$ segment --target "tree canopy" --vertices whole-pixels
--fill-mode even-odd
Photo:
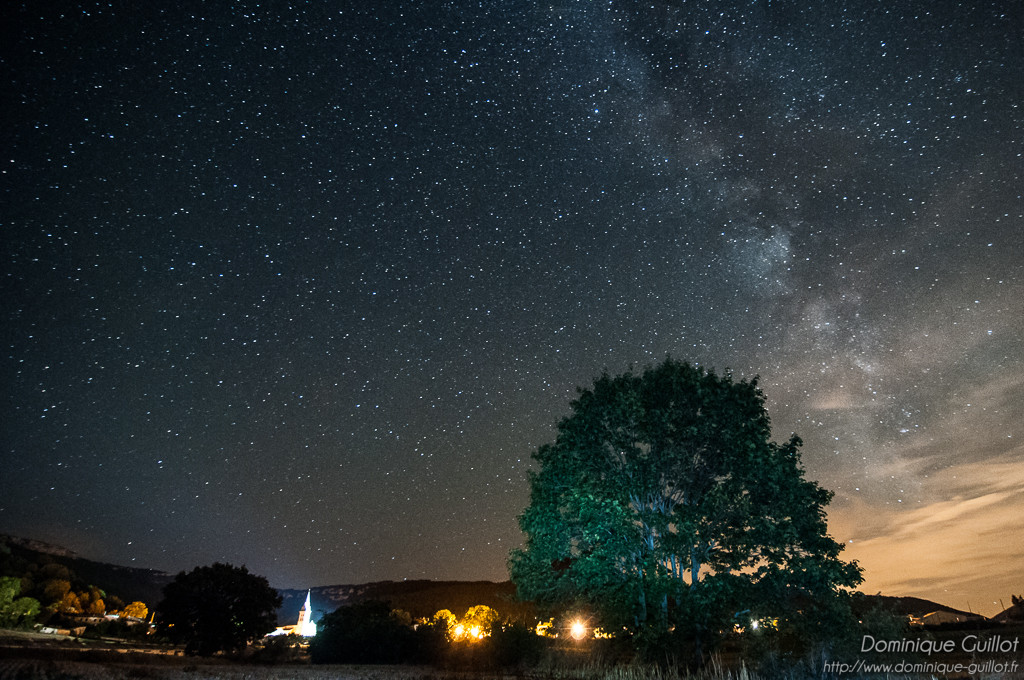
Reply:
[[[320,620],[317,635],[309,644],[312,663],[355,663],[376,664],[419,663],[426,659],[431,643],[438,643],[431,636],[427,626],[418,631],[413,628],[410,615],[400,610],[393,610],[388,602],[369,600],[340,607]]]
[[[510,555],[510,574],[521,596],[548,608],[587,607],[607,630],[630,630],[638,640],[657,638],[662,648],[671,629],[699,651],[713,636],[760,617],[803,626],[820,625],[845,588],[860,583],[860,568],[839,558],[842,546],[827,535],[825,510],[832,494],[805,478],[798,451],[802,441],[794,434],[785,444],[772,443],[769,418],[757,379],[739,380],[669,358],[657,366],[616,376],[603,375],[571,403],[571,414],[558,424],[556,440],[533,453],[540,468],[531,474],[531,502],[519,519],[526,543]]]
[[[40,612],[40,604],[36,599],[28,597],[19,597],[21,590],[21,583],[19,579],[12,577],[0,577],[0,627],[9,628],[29,625]]]
[[[142,601],[133,601],[124,607],[121,613],[123,616],[141,619],[145,619],[148,615],[149,611],[147,606]]]
[[[274,630],[277,610],[283,600],[265,578],[250,573],[245,566],[237,567],[227,564],[215,563],[210,566],[197,567],[190,572],[181,572],[164,589],[164,598],[158,607],[159,620],[173,640],[186,643],[186,653],[209,656],[221,651],[233,652],[244,648],[247,643]]]

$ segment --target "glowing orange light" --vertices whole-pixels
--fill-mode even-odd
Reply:
[[[585,624],[578,620],[571,623],[570,634],[575,640],[581,640],[586,637],[587,631]]]

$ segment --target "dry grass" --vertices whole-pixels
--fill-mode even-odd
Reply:
[[[33,659],[0,659],[0,680],[248,680],[442,680],[432,670],[408,667],[302,666],[258,666],[235,664],[186,663],[177,667],[160,664],[118,663]],[[454,675],[445,673],[446,680]]]
[[[30,659],[0,660],[0,680],[183,680],[515,680],[759,680],[743,670],[736,674],[725,672],[688,676],[655,669],[632,667],[597,669],[575,669],[570,671],[512,675],[443,671],[433,669],[398,666],[269,666],[188,664],[177,668],[150,664],[120,664]]]

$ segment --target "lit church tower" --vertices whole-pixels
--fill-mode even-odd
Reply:
[[[307,596],[303,607],[300,611],[298,621],[295,627],[295,631],[300,635],[304,637],[312,637],[316,635],[316,625],[312,618],[312,611],[310,599],[310,591],[307,591]]]

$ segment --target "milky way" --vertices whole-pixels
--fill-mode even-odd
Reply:
[[[578,385],[671,356],[762,381],[777,440],[799,433],[807,475],[834,491],[830,530],[866,568],[865,590],[925,597],[992,614],[1016,587],[1024,543],[1024,356],[1022,341],[1024,23],[1018,3],[568,2],[556,3],[363,3],[361,9],[314,3],[182,3],[171,9],[54,2],[8,9],[2,30],[2,341],[0,531],[61,543],[89,557],[174,571],[217,560],[246,565],[281,587],[409,578],[505,580],[507,551],[521,541],[515,518],[526,504],[531,450],[551,438]]]

